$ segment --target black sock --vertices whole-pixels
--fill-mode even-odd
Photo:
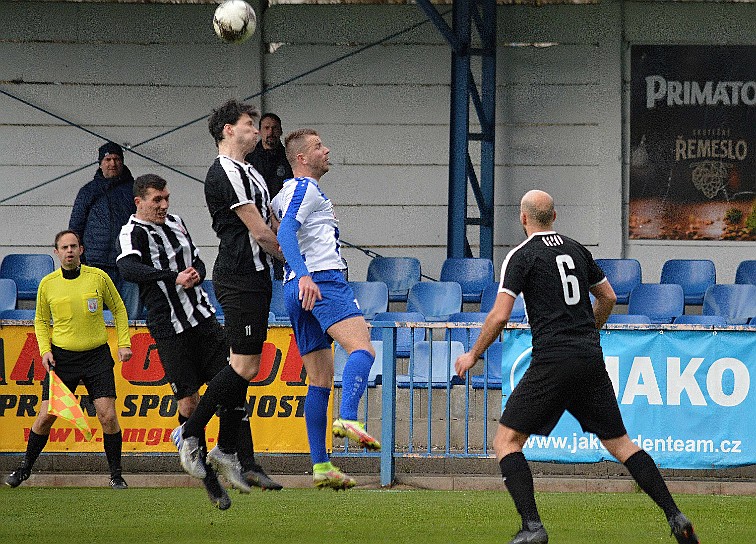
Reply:
[[[236,453],[238,450],[238,440],[241,434],[240,430],[242,419],[245,414],[243,406],[234,408],[222,408],[219,412],[219,422],[218,447],[225,453]],[[249,432],[249,426],[246,431]]]
[[[49,435],[40,435],[31,430],[30,430],[26,452],[21,466],[30,470],[33,466],[42,451],[48,442]]]
[[[650,455],[645,450],[640,450],[629,457],[624,464],[632,476],[641,488],[664,512],[667,519],[679,512],[677,505],[672,497],[664,480]]]
[[[526,523],[530,521],[541,522],[535,501],[534,492],[533,476],[523,452],[514,452],[503,457],[499,463],[505,484],[523,521],[523,527],[526,527]]]
[[[109,434],[103,433],[103,443],[105,452],[111,475],[111,477],[120,476],[122,473],[121,463],[122,445],[122,432],[118,431],[117,433]]]
[[[248,415],[244,413],[239,426],[237,440],[237,456],[244,471],[250,470],[255,466],[254,449],[250,424]]]
[[[199,437],[219,406],[229,409],[243,406],[246,392],[249,384],[247,380],[238,375],[229,364],[221,370],[208,384],[208,386],[197,407],[184,426],[183,437],[189,437],[193,436]]]

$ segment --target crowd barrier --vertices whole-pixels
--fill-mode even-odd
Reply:
[[[700,469],[723,468],[756,464],[756,430],[750,423],[756,410],[756,394],[751,386],[756,360],[756,327],[706,327],[698,325],[607,325],[601,332],[606,364],[631,438],[665,468]],[[395,461],[401,457],[493,457],[492,445],[503,403],[530,363],[530,329],[525,325],[510,325],[464,382],[454,376],[453,364],[457,354],[476,336],[479,325],[467,323],[372,322],[382,345],[379,351],[380,379],[369,387],[359,411],[372,434],[379,434],[383,447],[380,453],[367,452],[339,439],[328,445],[334,456],[380,456],[381,484],[393,482]],[[271,326],[264,350],[260,374],[250,385],[248,409],[255,432],[256,450],[273,453],[304,453],[308,451],[304,421],[305,373],[289,326]],[[176,406],[152,340],[142,322],[131,325],[134,356],[129,363],[117,364],[118,412],[124,432],[124,452],[175,453],[169,435],[176,423]],[[40,382],[44,375],[32,327],[28,322],[0,322],[0,452],[22,452],[40,400]],[[566,414],[549,437],[531,437],[524,451],[530,460],[572,463],[594,462],[610,458],[596,437],[582,432],[576,421]],[[57,423],[46,452],[100,452],[100,434],[90,443],[69,427]],[[410,344],[409,352],[397,357],[397,337],[409,327],[424,339]],[[81,399],[92,429],[100,430],[90,401],[83,395]],[[337,408],[341,389],[336,388],[331,403]],[[217,434],[217,423],[211,421],[207,437]]]

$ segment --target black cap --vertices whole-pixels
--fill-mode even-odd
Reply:
[[[119,145],[113,142],[107,142],[101,146],[98,150],[98,162],[101,162],[106,155],[110,154],[114,154],[118,155],[123,159],[124,155],[123,148]]]

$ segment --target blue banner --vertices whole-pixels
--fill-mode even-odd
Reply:
[[[752,373],[756,368],[756,335],[753,330],[714,331],[690,330],[614,330],[601,330],[601,341],[607,369],[631,440],[650,454],[659,466],[666,468],[695,469],[724,468],[756,464],[756,393],[752,389]],[[595,435],[583,432],[578,422],[566,412],[548,437],[532,435],[523,449],[529,460],[572,463],[614,460]],[[530,364],[531,338],[529,329],[505,330],[502,362],[503,396],[504,403]]]

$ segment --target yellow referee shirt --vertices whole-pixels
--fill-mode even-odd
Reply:
[[[72,279],[65,279],[60,268],[46,276],[40,282],[37,295],[35,321],[35,331],[41,355],[51,350],[51,343],[63,349],[80,352],[90,350],[107,343],[107,333],[103,316],[103,301],[112,312],[115,320],[119,348],[130,348],[130,340],[126,308],[111,279],[105,272],[97,268],[81,265],[79,277]],[[53,323],[52,336],[50,324],[51,318]]]

